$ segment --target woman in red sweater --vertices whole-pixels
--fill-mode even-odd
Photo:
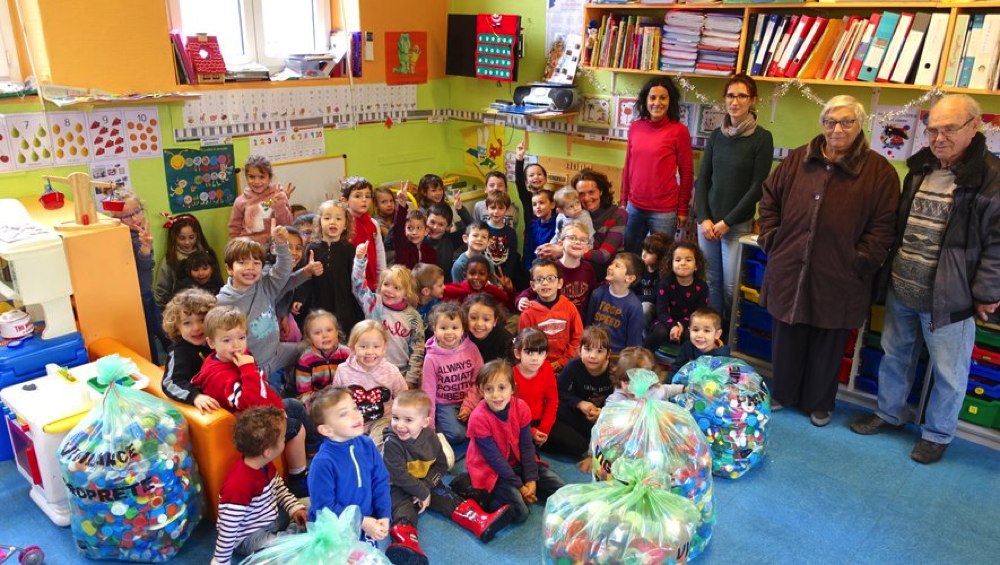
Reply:
[[[679,122],[679,110],[680,94],[670,77],[653,77],[640,90],[635,106],[637,118],[630,125],[623,172],[621,201],[628,213],[625,238],[625,250],[640,254],[642,242],[648,233],[663,233],[673,238],[676,227],[686,225],[693,186],[693,163],[690,133],[685,125]]]

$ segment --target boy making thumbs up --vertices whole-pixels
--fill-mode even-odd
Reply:
[[[284,390],[285,369],[297,360],[297,343],[280,343],[278,301],[287,293],[310,277],[322,272],[322,265],[312,262],[291,277],[293,264],[288,244],[288,230],[271,219],[271,234],[276,261],[268,270],[264,270],[265,247],[250,238],[242,237],[230,240],[225,249],[224,258],[229,278],[217,297],[218,304],[236,307],[247,316],[247,347],[252,353],[260,370],[266,375],[271,386],[278,391]]]

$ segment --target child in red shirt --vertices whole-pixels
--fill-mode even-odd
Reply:
[[[548,348],[548,341],[544,333],[534,328],[525,328],[515,337],[513,345],[513,353],[518,362],[514,368],[517,396],[528,404],[531,414],[531,428],[532,438],[537,447],[541,447],[547,440],[556,418],[558,407],[558,392],[555,374],[550,364],[546,359]]]
[[[583,329],[582,319],[576,306],[560,293],[563,283],[559,264],[549,259],[537,259],[533,265],[531,273],[531,285],[537,296],[537,300],[532,300],[520,316],[518,326],[519,331],[532,326],[540,330],[548,337],[548,359],[554,371],[560,371],[570,359],[578,355]]]

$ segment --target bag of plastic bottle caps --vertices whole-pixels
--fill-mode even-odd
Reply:
[[[660,381],[654,372],[644,369],[632,369],[628,371],[629,380],[628,389],[635,396],[633,400],[614,401],[606,404],[593,428],[590,446],[593,459],[592,469],[596,480],[616,480],[613,464],[618,459],[645,460],[651,472],[663,474],[662,484],[670,484],[670,491],[692,501],[702,516],[691,542],[689,558],[697,557],[708,543],[716,519],[712,496],[711,453],[703,435],[690,413],[669,401],[657,400],[657,391],[650,389]]]
[[[581,563],[605,564],[618,563],[650,563],[663,564],[686,563],[690,545],[701,517],[697,508],[689,499],[670,492],[664,482],[662,473],[652,471],[644,460],[617,459],[612,466],[616,481],[567,485],[548,498],[543,525],[546,563],[562,565]]]
[[[767,428],[770,417],[770,396],[761,376],[749,365],[741,360],[722,356],[703,356],[684,365],[673,379],[673,383],[686,385],[686,391],[672,400],[689,411],[704,434],[712,452],[713,474],[730,479],[737,479],[762,460],[767,441]]]
[[[363,565],[389,565],[390,563],[384,554],[374,547],[358,540],[361,529],[362,516],[359,508],[353,505],[346,507],[339,517],[326,507],[317,512],[316,521],[308,523],[306,533],[282,537],[266,548],[253,554],[242,561],[240,565],[305,565],[328,564]]]
[[[64,481],[70,494],[71,528],[78,548],[87,558],[145,562],[163,562],[175,556],[197,525],[202,513],[202,486],[192,454],[187,422],[179,411],[167,402],[144,392],[115,384],[137,370],[131,361],[112,354],[97,361],[97,382],[107,387],[103,398],[60,443],[59,459]]]

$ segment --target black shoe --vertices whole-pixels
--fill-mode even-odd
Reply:
[[[892,424],[886,421],[874,413],[861,418],[855,421],[850,425],[850,429],[855,433],[862,435],[872,435],[877,434],[884,430],[902,430],[905,424]]]
[[[297,474],[289,474],[286,485],[290,492],[297,498],[305,498],[309,496],[307,477],[307,472],[302,472]]]
[[[813,411],[810,416],[810,420],[813,425],[817,427],[823,427],[829,424],[832,418],[832,412],[819,410],[820,411]]]
[[[938,443],[923,439],[921,439],[914,448],[911,453],[911,459],[922,464],[930,464],[939,461],[942,457],[949,444]]]

